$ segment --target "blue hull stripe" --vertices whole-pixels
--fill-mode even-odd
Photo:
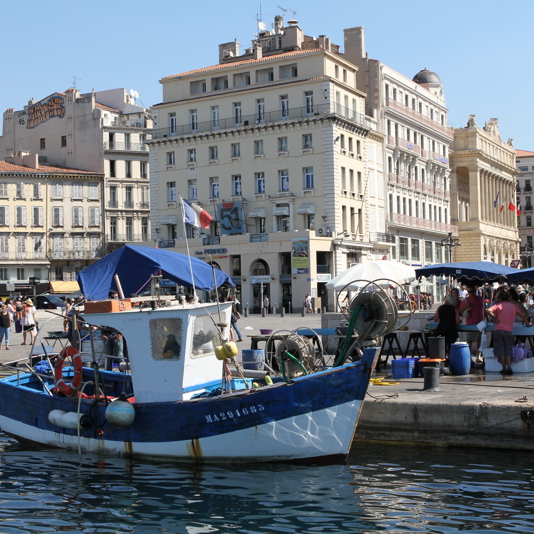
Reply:
[[[114,428],[105,421],[105,405],[101,403],[95,404],[90,400],[82,400],[82,413],[88,414],[95,426],[81,430],[81,437],[123,442],[169,442],[198,439],[223,434],[325,409],[363,399],[367,390],[373,357],[364,357],[360,362],[329,370],[296,380],[290,384],[276,385],[218,397],[204,398],[193,401],[166,403],[135,404],[135,420],[131,427],[124,429]],[[5,379],[0,382],[0,415],[33,427],[75,436],[77,431],[58,427],[49,423],[48,414],[54,409],[76,413],[78,400],[52,396],[30,388],[17,386],[13,380]]]

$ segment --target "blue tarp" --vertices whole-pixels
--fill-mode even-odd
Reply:
[[[422,268],[416,269],[416,277],[442,276],[440,275],[451,276],[463,283],[477,283],[494,282],[503,279],[509,279],[510,274],[517,273],[517,269],[487,261],[480,261],[476,262],[465,262],[438,264]]]
[[[113,275],[117,274],[125,297],[150,287],[150,277],[160,271],[164,278],[170,279],[183,286],[192,287],[194,282],[195,289],[209,291],[215,289],[215,281],[217,288],[224,285],[235,286],[227,274],[196,258],[163,249],[130,245],[125,245],[82,271],[78,274],[77,279],[84,297],[89,300],[100,300],[108,298],[108,294],[111,289],[117,290]],[[193,275],[191,276],[190,263]]]

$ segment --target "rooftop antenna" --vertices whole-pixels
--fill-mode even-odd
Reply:
[[[77,89],[77,81],[81,81],[82,80],[74,75],[71,77],[73,81],[73,88],[76,89]]]
[[[298,24],[298,20],[297,22],[296,17],[297,12],[291,9],[289,10],[292,12],[292,16],[291,20],[287,21],[289,22],[287,23],[291,25]]]

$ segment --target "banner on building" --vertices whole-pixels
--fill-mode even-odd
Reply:
[[[309,243],[308,239],[304,238],[294,238],[292,241],[292,274],[309,274]]]
[[[246,233],[246,226],[243,214],[243,207],[241,202],[233,202],[231,203],[222,203],[217,205],[217,211],[220,229],[220,233],[223,235],[228,235]]]

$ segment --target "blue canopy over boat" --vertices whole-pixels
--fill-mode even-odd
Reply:
[[[223,285],[234,286],[229,276],[225,273],[217,269],[213,269],[211,265],[199,259],[167,250],[142,246],[126,245],[78,273],[77,279],[84,297],[89,300],[99,300],[106,299],[111,289],[118,290],[113,276],[117,273],[124,295],[127,297],[144,289],[149,284],[151,275],[156,274],[160,271],[163,277],[174,281],[180,285],[206,291],[212,290]]]
[[[517,269],[487,261],[479,261],[477,262],[469,262],[447,263],[432,265],[427,267],[416,269],[416,277],[421,277],[438,276],[442,275],[447,276],[452,276],[462,283],[481,283],[498,281],[501,279],[508,279],[510,274],[517,273]]]

